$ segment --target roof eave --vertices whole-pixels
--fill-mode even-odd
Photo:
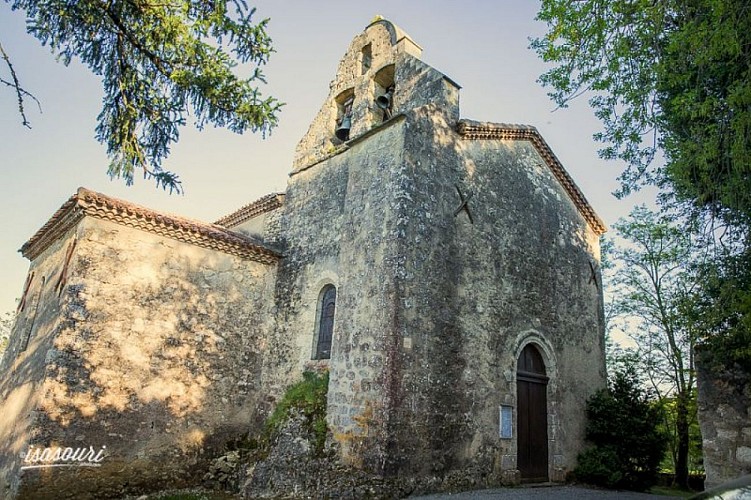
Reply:
[[[20,251],[24,257],[33,260],[43,253],[50,245],[86,216],[108,221],[142,230],[176,240],[267,264],[273,264],[281,258],[281,254],[244,235],[239,234],[218,225],[205,223],[162,213],[80,187],[76,194],[66,201],[53,215],[22,247]]]

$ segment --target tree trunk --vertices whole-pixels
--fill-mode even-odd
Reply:
[[[676,431],[677,437],[677,457],[675,463],[675,485],[684,489],[688,489],[688,476],[689,432],[688,403],[685,395],[679,395],[677,399]]]

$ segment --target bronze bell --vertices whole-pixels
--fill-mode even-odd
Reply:
[[[384,110],[388,110],[391,109],[394,90],[393,86],[388,88],[385,94],[381,95],[376,98],[376,103],[378,107]]]
[[[351,117],[348,115],[343,117],[339,126],[335,131],[335,135],[339,140],[344,141],[348,140],[351,126]]]

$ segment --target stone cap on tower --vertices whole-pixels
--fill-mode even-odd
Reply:
[[[297,145],[293,166],[293,173],[300,171],[346,147],[347,142],[360,136],[408,110],[431,103],[437,104],[445,111],[452,121],[456,122],[459,116],[458,97],[459,86],[441,73],[420,61],[422,49],[407,33],[389,21],[377,16],[363,31],[354,38],[339,65],[326,100],[304,136]]]

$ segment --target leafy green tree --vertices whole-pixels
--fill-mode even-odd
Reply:
[[[658,126],[664,132],[662,145],[668,161],[665,173],[680,199],[687,199],[728,224],[748,227],[751,222],[751,106],[751,11],[746,0],[686,0],[676,3],[670,17],[669,33],[665,38],[658,63],[657,94],[661,111]]]
[[[550,89],[550,97],[562,108],[584,93],[604,127],[595,137],[602,142],[601,157],[626,162],[617,196],[624,196],[646,184],[658,186],[663,202],[687,215],[691,223],[688,229],[696,238],[705,240],[709,258],[693,265],[693,287],[670,299],[673,308],[655,308],[655,301],[634,314],[647,313],[641,340],[656,356],[645,360],[657,368],[668,355],[674,363],[662,364],[676,391],[679,432],[676,471],[683,486],[686,426],[681,416],[692,385],[690,350],[697,340],[707,345],[715,358],[751,366],[751,202],[751,12],[745,0],[543,0],[537,18],[548,24],[547,34],[531,42],[541,59],[554,64],[539,80]],[[647,261],[642,269],[650,279],[658,277],[659,271]],[[680,280],[687,266],[677,266],[670,274]],[[656,344],[654,331],[674,332]],[[653,282],[663,288],[664,280]],[[676,328],[665,326],[677,321]],[[644,293],[641,299],[654,299]]]
[[[737,365],[747,372],[751,373],[751,247],[739,252],[722,249],[720,255],[714,255],[701,269],[701,286],[694,295],[693,315],[700,333],[699,341],[702,348],[702,362],[708,369],[718,371]]]
[[[675,445],[677,441],[676,431],[677,427],[677,419],[679,415],[678,408],[678,400],[674,397],[668,397],[658,402],[663,409],[664,424],[660,426],[660,430],[668,437],[668,442],[669,454],[664,458],[660,468],[664,470],[669,470],[674,469],[675,465],[677,449]],[[689,421],[689,434],[688,465],[689,473],[701,473],[703,469],[702,438],[697,415],[697,398],[695,393],[691,395],[688,409]]]
[[[603,125],[603,130],[595,136],[606,145],[600,152],[605,159],[622,159],[629,165],[621,175],[621,195],[648,183],[673,190],[678,198],[727,221],[748,224],[751,210],[751,84],[751,13],[744,0],[543,0],[537,19],[548,23],[549,31],[543,36],[532,41],[532,45],[542,59],[556,65],[540,77],[540,82],[551,89],[550,96],[562,108],[577,96],[588,93],[590,103]],[[664,154],[664,162],[654,162],[659,153]]]
[[[640,491],[646,490],[656,483],[659,464],[665,452],[666,439],[656,425],[662,418],[660,406],[654,404],[642,387],[634,369],[616,372],[607,388],[600,391],[587,401],[587,417],[586,438],[594,446],[578,456],[578,465],[574,472],[578,480],[610,488],[622,488]]]
[[[585,0],[574,2],[563,0],[543,0],[537,18],[548,24],[549,29],[545,36],[533,40],[532,45],[542,60],[556,64],[540,77],[539,81],[550,89],[549,96],[561,107],[566,107],[571,100],[586,93],[590,94],[589,102],[597,116],[603,122],[603,129],[595,138],[606,144],[599,154],[606,159],[623,159],[628,165],[628,169],[621,174],[623,195],[645,182],[654,182],[655,172],[648,170],[659,147],[657,79],[657,68],[670,12],[665,1],[639,0]]]
[[[690,436],[690,426],[695,417],[695,389],[694,350],[698,337],[697,325],[694,319],[693,297],[699,281],[693,264],[700,263],[701,255],[690,231],[684,231],[669,217],[657,214],[642,206],[634,209],[627,220],[621,220],[614,226],[623,242],[612,254],[617,270],[612,282],[618,326],[634,340],[635,346],[631,351],[630,362],[636,366],[663,403],[671,400],[672,418],[666,425],[670,430],[671,449],[676,475],[676,483],[683,488],[688,487]]]
[[[266,32],[267,19],[256,22],[253,18],[256,9],[249,9],[243,0],[81,0],[73,2],[61,0],[8,0],[13,8],[26,10],[28,32],[50,48],[66,65],[76,57],[102,78],[104,93],[102,112],[98,115],[97,139],[106,145],[111,161],[108,172],[113,177],[121,177],[130,185],[138,168],[161,187],[181,191],[178,175],[161,168],[162,160],[168,155],[171,145],[178,140],[180,127],[186,124],[189,113],[194,115],[197,128],[210,124],[241,133],[247,130],[265,133],[275,126],[281,104],[274,98],[262,96],[257,84],[265,81],[260,67],[266,63],[272,50],[271,40]],[[24,99],[31,95],[23,89],[6,53],[3,49],[0,53],[10,76],[1,81],[16,91],[23,123],[28,125],[24,110]],[[248,63],[249,75],[242,77],[237,74],[238,63]]]

